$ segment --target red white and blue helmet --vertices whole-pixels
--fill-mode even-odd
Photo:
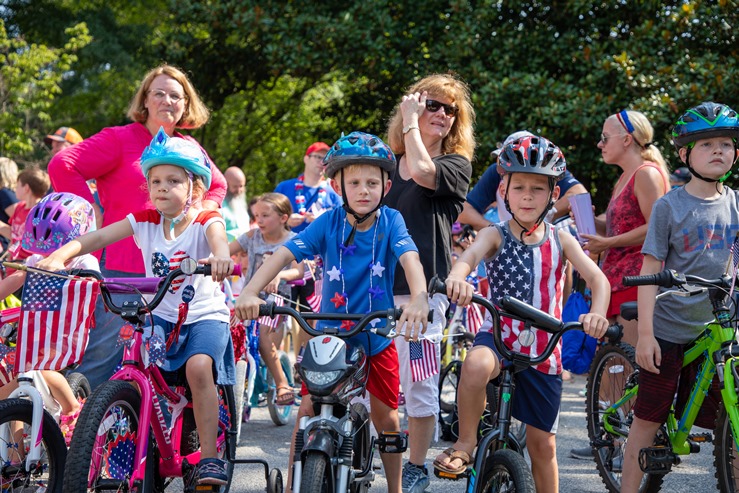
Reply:
[[[672,130],[673,143],[677,150],[700,139],[707,139],[717,137],[731,137],[736,144],[739,139],[739,119],[736,111],[723,104],[712,102],[704,102],[684,113],[675,124]]]
[[[92,205],[86,200],[74,194],[64,192],[47,195],[29,211],[25,224],[25,229],[21,242],[22,248],[32,253],[45,255],[51,253],[77,237],[93,230],[95,220]]]
[[[367,133],[355,131],[346,136],[342,135],[331,147],[324,158],[323,162],[326,167],[325,173],[328,178],[332,178],[341,169],[353,164],[365,164],[378,166],[385,171],[392,177],[396,167],[396,159],[391,149],[377,136]]]
[[[144,176],[148,178],[149,171],[154,166],[166,164],[181,167],[195,175],[201,177],[206,189],[210,188],[212,178],[211,163],[201,148],[196,144],[183,138],[170,138],[165,132],[162,126],[147,148],[143,151],[140,162]]]
[[[499,156],[498,163],[498,170],[502,173],[527,173],[543,175],[558,180],[562,177],[566,170],[566,162],[563,154],[559,148],[546,138],[532,135],[515,140],[504,146]]]

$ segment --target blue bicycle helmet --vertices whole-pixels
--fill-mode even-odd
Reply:
[[[396,169],[396,161],[393,151],[379,137],[367,133],[355,131],[337,140],[329,150],[323,161],[326,167],[325,171],[327,178],[333,178],[339,170],[353,164],[367,164],[377,166],[387,172],[391,179]]]
[[[673,143],[678,151],[683,147],[698,140],[719,137],[731,137],[736,144],[739,139],[739,119],[736,111],[723,104],[712,102],[704,102],[683,114],[674,126],[672,132]]]
[[[202,178],[206,190],[210,188],[212,178],[211,163],[201,148],[197,145],[187,140],[180,138],[170,138],[165,132],[162,126],[149,145],[143,152],[141,158],[141,165],[143,173],[148,179],[149,170],[154,166],[167,164],[181,167],[195,175]]]

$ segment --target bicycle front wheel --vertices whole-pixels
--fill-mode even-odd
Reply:
[[[723,493],[733,493],[739,491],[739,454],[731,426],[729,416],[724,407],[721,407],[719,412],[715,430],[714,431],[714,462],[718,487],[719,491]]]
[[[32,402],[24,399],[9,399],[0,401],[0,439],[6,447],[6,456],[2,457],[0,487],[3,492],[22,491],[43,491],[58,493],[62,492],[62,478],[67,452],[63,436],[55,420],[48,412],[44,411],[42,421],[41,453],[39,463],[27,472],[25,459],[31,448]]]
[[[480,480],[481,488],[475,491],[486,493],[510,492],[511,493],[535,493],[536,490],[533,478],[526,461],[522,455],[510,449],[501,449],[496,451],[487,459],[483,475]]]
[[[129,382],[111,380],[100,385],[88,399],[81,413],[73,436],[63,484],[64,493],[78,493],[90,491],[110,490],[124,492],[132,491],[130,479],[135,469],[134,454],[145,424],[139,422],[139,413],[141,402],[140,396]],[[147,472],[142,484],[138,485],[138,491],[147,492],[153,491],[156,479],[155,468],[157,457],[155,448],[151,442],[147,460]]]
[[[612,493],[619,493],[621,489],[620,484],[626,443],[630,426],[633,419],[633,406],[635,402],[635,396],[626,401],[613,413],[609,409],[612,404],[621,400],[625,392],[637,384],[638,367],[635,362],[635,349],[626,343],[604,345],[597,352],[591,365],[586,390],[586,410],[588,434],[599,474],[608,491]],[[641,493],[659,491],[663,480],[663,475],[645,474],[639,489]],[[604,420],[608,420],[607,424],[619,433],[608,433]]]

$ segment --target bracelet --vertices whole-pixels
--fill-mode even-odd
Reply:
[[[410,125],[403,127],[402,132],[402,133],[404,136],[412,130],[414,129],[418,129],[420,130],[418,125]]]

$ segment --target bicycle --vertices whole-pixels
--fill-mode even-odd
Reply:
[[[121,336],[126,338],[122,367],[110,380],[101,384],[89,398],[80,416],[70,449],[63,482],[63,491],[67,493],[108,490],[132,492],[162,492],[177,478],[182,478],[185,492],[195,491],[195,467],[200,459],[199,442],[188,390],[182,372],[163,372],[150,360],[145,348],[145,316],[161,302],[173,280],[181,275],[208,274],[209,266],[199,266],[193,259],[186,259],[164,278],[138,278],[104,279],[96,271],[78,271],[76,275],[91,277],[101,281],[101,292],[105,305],[129,324],[122,329]],[[269,471],[267,462],[257,459],[235,459],[236,421],[232,386],[218,384],[219,413],[217,443],[218,456],[226,460],[229,483],[223,486],[199,485],[196,490],[228,492],[235,464],[258,463],[264,466],[268,492],[282,492],[282,478],[278,469]],[[119,307],[111,300],[111,293],[153,293],[152,301],[126,301]]]
[[[478,442],[473,465],[464,472],[458,475],[446,473],[435,469],[435,473],[439,478],[456,480],[467,478],[467,493],[513,491],[526,493],[535,491],[533,476],[523,455],[523,447],[511,429],[512,400],[514,395],[514,375],[549,358],[564,333],[570,330],[582,330],[582,324],[575,322],[565,323],[517,299],[507,296],[501,300],[501,309],[497,308],[488,299],[474,295],[471,302],[481,305],[489,311],[493,322],[492,331],[495,347],[501,358],[500,391],[499,407],[493,418],[495,424]],[[502,342],[500,330],[500,316],[510,317],[525,323],[525,329],[518,341],[525,341],[527,332],[533,327],[543,330],[553,335],[539,356],[533,358],[510,349]],[[429,290],[430,294],[439,292],[446,293],[446,285],[437,279],[433,279]],[[620,338],[621,327],[615,324],[606,331],[606,338]],[[533,344],[533,335],[529,338]]]
[[[1,488],[3,492],[20,491],[30,487],[35,491],[62,492],[62,472],[65,466],[67,454],[65,439],[60,428],[61,420],[61,407],[52,395],[41,371],[32,370],[17,374],[18,387],[5,399],[0,402],[0,477]],[[4,323],[0,330],[0,338],[6,347],[2,353],[9,354],[14,350],[16,340],[18,336],[17,325],[20,315],[19,307],[0,311],[0,322]],[[67,380],[74,394],[81,403],[90,395],[90,385],[81,373],[68,373]]]
[[[367,355],[361,347],[349,349],[342,339],[349,338],[361,332],[375,319],[387,318],[388,322],[385,327],[366,329],[373,333],[387,337],[396,337],[395,324],[402,311],[394,308],[362,314],[299,312],[287,306],[278,307],[268,303],[260,306],[260,316],[290,315],[313,338],[309,342],[299,369],[306,387],[313,400],[315,417],[301,416],[295,439],[292,492],[296,493],[331,492],[367,492],[374,477],[372,467],[375,445],[384,453],[403,453],[407,447],[407,436],[400,432],[381,432],[378,438],[371,437],[369,415],[364,403],[352,401],[364,392],[369,376],[369,363]],[[349,330],[334,328],[315,329],[305,320],[326,320],[357,321]]]
[[[656,296],[690,296],[707,291],[715,319],[706,325],[704,334],[691,343],[685,350],[683,368],[705,356],[699,367],[698,376],[680,416],[673,406],[666,422],[658,432],[653,446],[639,451],[639,464],[645,475],[639,490],[643,492],[654,492],[660,489],[664,477],[682,456],[697,452],[701,446],[690,434],[715,374],[718,375],[722,405],[719,409],[714,431],[714,459],[718,489],[722,492],[736,491],[739,487],[739,470],[736,464],[739,433],[739,347],[736,342],[736,322],[732,317],[728,304],[731,297],[732,278],[728,273],[717,279],[707,279],[666,270],[654,275],[625,277],[624,286],[655,285],[669,289]],[[588,431],[599,474],[610,492],[619,492],[623,452],[633,415],[632,408],[638,389],[638,367],[634,362],[634,350],[627,344],[602,346],[594,358],[588,382],[587,399]],[[636,311],[633,306],[626,309],[629,319],[636,319]]]

